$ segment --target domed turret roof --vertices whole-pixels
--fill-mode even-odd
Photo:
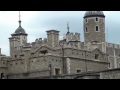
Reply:
[[[21,21],[19,21],[19,26],[12,35],[12,36],[19,35],[28,35],[22,27],[21,25]]]
[[[101,17],[105,17],[105,16],[103,12],[104,11],[86,11],[86,14],[85,12],[84,18],[90,17],[94,17],[98,16]]]
[[[18,34],[23,33],[21,34],[26,34],[25,30],[20,26],[16,29],[15,33]]]

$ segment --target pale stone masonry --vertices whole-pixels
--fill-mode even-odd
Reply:
[[[118,64],[117,65],[117,67],[120,67],[120,45],[115,44],[111,44],[105,41],[105,16],[103,12],[101,11],[87,11],[83,19],[84,19],[84,28],[83,26],[85,42],[81,42],[80,37],[80,33],[73,33],[69,31],[66,34],[63,40],[59,40],[59,35],[60,31],[54,30],[50,30],[46,31],[47,38],[37,38],[34,42],[28,43],[27,42],[27,37],[28,35],[21,25],[21,21],[19,21],[19,26],[11,36],[9,39],[10,45],[10,56],[6,56],[1,54],[1,48],[0,51],[0,74],[1,78],[9,78],[7,79],[13,78],[11,79],[30,78],[44,76],[67,74],[73,74],[89,72],[94,71],[100,71],[116,67],[114,65]],[[114,60],[116,60],[116,64],[115,63]],[[114,52],[112,51],[115,50]]]

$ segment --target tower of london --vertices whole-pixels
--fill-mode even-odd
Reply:
[[[120,45],[107,42],[106,43],[105,24],[105,16],[103,12],[101,11],[86,11],[84,16],[83,17],[83,22],[84,38],[84,42],[81,41],[81,36],[80,38],[81,33],[79,32],[74,33],[69,30],[69,24],[67,24],[67,30],[65,35],[63,39],[61,40],[59,39],[60,35],[59,37],[60,30],[46,30],[46,32],[47,38],[40,38],[42,37],[37,38],[34,42],[28,43],[27,39],[29,35],[27,34],[27,30],[25,30],[22,26],[22,22],[23,21],[19,20],[19,25],[17,29],[12,33],[10,37],[8,37],[9,40],[10,56],[3,55],[0,47],[0,74],[1,78],[15,79],[30,78],[34,78],[42,76],[64,75],[67,74],[75,74],[88,72],[95,71],[100,71],[109,69],[118,68],[120,67]]]

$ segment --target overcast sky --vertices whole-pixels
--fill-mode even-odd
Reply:
[[[60,32],[60,36],[63,36],[67,31],[66,26],[67,28],[67,22],[69,22],[70,26],[70,31],[75,33],[76,32],[81,33],[81,41],[84,41],[83,34],[83,17],[85,13],[85,11],[21,11],[21,14],[22,26],[26,31],[28,34],[28,42],[32,42],[35,41],[36,38],[46,38],[46,33],[45,31],[53,29],[61,31]],[[11,34],[15,32],[15,31],[18,27],[18,16],[19,12],[17,11],[0,11],[0,48],[2,48],[2,54],[10,55],[9,54],[9,39],[8,39],[11,35]],[[120,44],[120,12],[118,11],[104,11],[104,13],[106,17],[106,33],[108,29],[108,42],[116,43]]]

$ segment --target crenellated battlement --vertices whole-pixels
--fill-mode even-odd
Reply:
[[[116,44],[110,43],[106,43],[107,47],[116,48],[116,49],[120,49],[120,44]]]
[[[39,38],[38,40],[38,37],[35,41],[36,44],[46,44],[47,42],[47,38],[41,39],[43,38]]]
[[[30,43],[29,43],[25,46],[31,46],[32,49],[34,49],[40,46],[47,44],[47,38],[41,39],[43,38],[36,38],[36,40],[34,42]]]
[[[70,33],[66,35],[66,40],[69,41],[80,41],[80,33]]]
[[[71,48],[80,49],[81,47],[81,46],[80,42],[65,42],[63,46],[65,48]]]

